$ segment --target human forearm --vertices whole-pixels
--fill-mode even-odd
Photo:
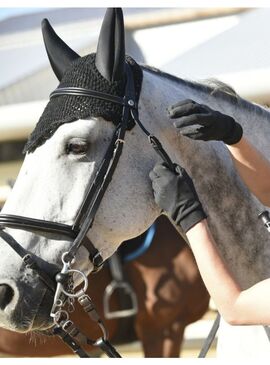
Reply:
[[[232,158],[240,176],[252,193],[266,206],[270,206],[270,162],[249,142],[243,137],[239,142],[233,145],[227,145],[228,148],[231,154]]]
[[[206,219],[190,229],[186,234],[195,257],[200,272],[203,280],[207,288],[217,307],[224,319],[230,323],[234,323],[236,314],[234,308],[234,304],[237,300],[241,291],[241,289],[226,265],[223,261],[219,253],[208,227]]]
[[[223,261],[208,227],[207,221],[203,220],[190,229],[186,234],[198,265],[199,270],[207,288],[219,311],[225,320],[232,325],[270,325],[270,314],[269,310],[270,302],[270,278],[260,282],[245,290],[242,290],[233,275],[229,270],[227,266]]]
[[[158,205],[181,230],[186,234],[198,265],[199,270],[208,290],[224,319],[231,324],[239,325],[244,324],[265,324],[270,325],[270,293],[270,279],[258,283],[246,290],[241,290],[240,286],[223,260],[217,248],[208,226],[205,213],[197,195],[193,182],[184,169],[177,165],[175,171],[171,171],[165,164],[157,164],[149,174],[152,184],[155,200]]]

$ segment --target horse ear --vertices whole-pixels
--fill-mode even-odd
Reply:
[[[55,74],[59,81],[61,81],[63,75],[68,66],[70,66],[71,62],[81,57],[75,52],[57,35],[47,19],[43,19],[42,24],[42,32],[45,46],[50,63],[53,70]]]
[[[95,63],[97,68],[104,78],[111,82],[114,81],[118,81],[122,79],[124,75],[125,63],[125,44],[124,27],[123,14],[121,8],[108,8],[105,15],[102,25],[99,37],[98,43]]]

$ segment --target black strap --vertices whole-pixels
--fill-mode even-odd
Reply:
[[[75,340],[65,331],[60,327],[58,326],[53,328],[53,334],[58,336],[71,348],[73,352],[79,356],[81,358],[90,358],[90,357]]]
[[[28,253],[11,235],[1,229],[0,230],[0,236],[18,255],[22,258],[24,258]]]
[[[60,88],[55,90],[50,94],[50,98],[52,98],[64,95],[83,96],[96,98],[108,101],[119,104],[123,106],[126,105],[124,98],[105,93],[96,91],[94,90],[76,87],[67,87],[63,88]]]
[[[93,265],[93,268],[92,273],[96,273],[102,269],[104,262],[104,261],[100,253],[95,247],[90,239],[86,236],[85,236],[83,240],[82,244],[87,250],[89,254],[89,258]]]
[[[198,356],[198,358],[205,358],[213,342],[218,329],[220,324],[220,314],[218,313],[213,324],[207,337],[205,340],[201,350]]]
[[[57,326],[53,328],[53,334],[58,336],[65,342],[67,346],[69,346],[75,354],[76,354],[81,358],[90,358],[90,357],[73,337],[60,326]],[[86,336],[81,333],[81,337],[83,338],[84,336],[86,343],[93,346],[98,347],[104,352],[105,352],[108,357],[113,358],[121,358],[121,356],[114,347],[109,341],[102,338],[100,338],[96,341],[95,342],[87,338],[87,336]]]
[[[26,266],[30,268],[36,272],[41,280],[42,280],[53,293],[55,292],[56,284],[54,280],[43,270],[45,269],[40,268],[33,256],[33,255],[27,252],[11,235],[1,229],[0,230],[0,236],[23,260]]]
[[[50,97],[56,97],[62,95],[79,95],[98,98],[117,103],[123,106],[122,121],[116,129],[111,143],[104,157],[103,161],[94,181],[90,186],[83,202],[82,206],[77,215],[73,226],[52,222],[12,215],[0,215],[0,226],[8,226],[13,228],[34,230],[63,234],[73,238],[75,237],[74,243],[65,259],[71,259],[75,256],[78,249],[81,245],[85,245],[89,252],[89,256],[94,266],[94,271],[98,271],[103,264],[103,260],[99,252],[92,243],[86,236],[93,223],[95,216],[105,192],[111,180],[121,155],[123,147],[123,143],[130,116],[147,136],[149,141],[155,150],[166,163],[170,169],[174,170],[174,165],[157,138],[149,133],[139,120],[135,95],[135,91],[133,75],[130,66],[126,63],[126,71],[127,79],[125,93],[125,97],[123,98],[86,89],[73,87],[74,88],[59,88],[52,93]]]
[[[131,110],[131,112],[133,119],[140,128],[145,134],[148,138],[149,141],[154,149],[168,166],[170,170],[174,171],[175,169],[174,165],[172,161],[164,149],[160,141],[153,135],[147,130],[141,122],[138,116],[138,112],[137,109],[133,109],[135,110]]]
[[[61,234],[66,235],[72,238],[76,237],[77,233],[76,228],[71,225],[67,225],[62,223],[55,222],[20,216],[8,214],[0,214],[0,226],[13,228],[16,229],[28,230],[32,231],[34,230],[46,232],[51,233],[57,233]]]
[[[95,196],[91,196],[92,204],[88,208],[84,216],[83,217],[83,221],[80,227],[80,231],[74,241],[73,245],[69,251],[66,257],[67,260],[72,259],[75,255],[79,247],[83,244],[83,240],[93,223],[95,216],[105,192],[110,182],[115,169],[117,165],[119,159],[122,152],[122,147],[123,149],[122,143],[117,143],[114,152],[113,158],[110,162],[105,175],[102,180],[101,176],[103,173],[103,168],[101,171],[99,176],[98,181],[100,181],[100,185],[94,195]],[[124,138],[124,129],[121,129],[119,133],[119,138]],[[94,250],[93,251],[93,255],[96,255],[97,251],[93,245]]]
[[[78,249],[82,244],[83,240],[93,223],[95,216],[105,192],[111,180],[123,150],[123,144],[131,109],[135,103],[135,92],[132,74],[130,73],[132,72],[128,64],[126,68],[127,75],[127,79],[125,97],[125,102],[123,109],[122,121],[115,131],[112,142],[108,150],[108,155],[111,150],[111,146],[114,146],[113,153],[110,159],[108,158],[106,153],[101,166],[97,173],[95,181],[87,195],[86,199],[88,206],[84,203],[79,213],[79,217],[75,220],[77,227],[81,217],[83,221],[80,227],[80,231],[75,240],[74,243],[67,256],[68,259],[74,257]],[[85,212],[85,215],[81,214]]]
[[[112,139],[108,148],[97,171],[93,182],[89,181],[85,197],[77,214],[74,222],[73,229],[78,232],[81,228],[82,221],[84,221],[88,210],[92,200],[95,194],[97,194],[98,187],[101,185],[109,165],[115,147],[115,143],[118,137],[120,125],[118,125],[115,130]]]
[[[58,332],[60,327],[61,329],[59,334],[65,338],[65,333],[71,337],[67,337],[68,341],[74,340],[74,347],[76,350],[81,347],[77,344],[83,345],[88,344],[96,347],[100,347],[109,357],[121,357],[112,345],[107,339],[108,335],[107,331],[99,315],[96,310],[94,305],[90,297],[86,294],[82,294],[78,299],[79,302],[92,321],[94,321],[98,326],[102,333],[102,336],[96,340],[94,340],[86,336],[71,320],[67,320],[60,323],[61,324],[55,328]],[[71,342],[71,347],[73,344]]]
[[[97,211],[106,190],[111,180],[116,167],[121,155],[123,147],[123,141],[130,116],[147,136],[149,141],[155,150],[166,163],[170,169],[174,170],[174,165],[158,139],[154,136],[150,134],[140,121],[138,115],[138,110],[135,97],[135,91],[133,75],[129,65],[126,63],[126,68],[127,80],[124,98],[103,93],[88,89],[74,87],[57,89],[50,96],[55,97],[62,95],[72,95],[93,97],[117,103],[123,106],[123,110],[122,121],[116,129],[109,147],[106,152],[101,165],[97,172],[94,182],[89,185],[87,194],[75,219],[74,225],[71,226],[55,222],[11,215],[0,215],[0,226],[8,226],[12,228],[33,230],[64,234],[75,239],[72,247],[69,252],[69,258],[72,259],[75,255],[79,247],[84,244],[89,252],[89,256],[94,266],[94,271],[98,271],[103,264],[103,260],[99,252],[94,246],[90,240],[85,238],[87,233],[92,225]]]
[[[263,326],[269,341],[270,341],[270,330],[269,326],[265,326],[267,325]]]
[[[101,338],[96,341],[95,346],[99,347],[102,350],[106,353],[108,357],[113,358],[121,358],[121,356],[108,340],[103,340],[105,339]]]

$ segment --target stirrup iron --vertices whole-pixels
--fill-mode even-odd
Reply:
[[[110,319],[127,317],[136,315],[138,311],[138,308],[137,297],[134,291],[129,283],[123,281],[119,281],[113,280],[106,288],[104,294],[103,300],[104,304],[104,312],[105,318]],[[131,307],[127,309],[125,309],[113,311],[110,309],[110,299],[114,292],[118,291],[116,290],[122,290],[124,291],[124,295],[129,296],[131,303]]]

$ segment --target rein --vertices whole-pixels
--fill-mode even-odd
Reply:
[[[67,225],[61,223],[8,214],[0,214],[0,236],[22,259],[27,267],[31,268],[55,295],[51,312],[51,316],[55,322],[54,333],[57,335],[81,357],[89,357],[78,343],[89,344],[100,347],[109,357],[121,357],[109,342],[107,332],[99,316],[96,311],[91,299],[86,293],[88,282],[86,275],[82,272],[71,268],[79,248],[83,246],[89,251],[89,259],[93,266],[92,272],[96,272],[102,268],[104,261],[100,253],[87,236],[88,232],[91,228],[97,211],[119,161],[123,148],[125,135],[128,125],[129,117],[134,121],[147,137],[150,144],[168,166],[174,171],[174,165],[158,139],[145,128],[139,119],[138,108],[136,101],[133,75],[130,66],[126,63],[126,80],[125,94],[123,98],[88,89],[73,87],[59,88],[51,93],[50,98],[66,95],[71,95],[97,98],[119,104],[123,106],[122,117],[114,132],[112,139],[95,176],[93,182],[89,181],[85,197],[75,218],[73,225]],[[64,253],[62,257],[63,266],[61,271],[54,278],[42,268],[40,268],[33,255],[25,250],[11,235],[3,230],[7,227],[30,231],[64,235],[74,240],[69,251]],[[91,340],[80,331],[69,318],[68,312],[63,309],[66,299],[71,306],[76,298],[85,311],[93,321],[97,323],[102,333],[101,337],[96,340]],[[73,287],[70,283],[70,278],[74,273],[79,274],[83,282],[83,288],[74,293]]]

